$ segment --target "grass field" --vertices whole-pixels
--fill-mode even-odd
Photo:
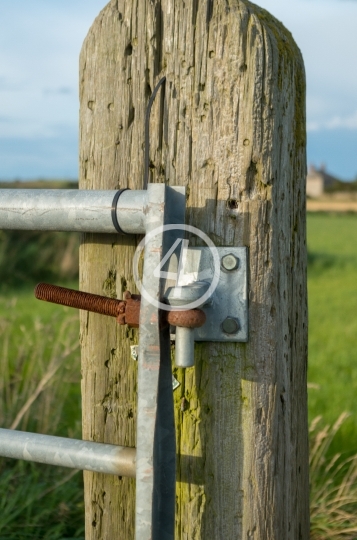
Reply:
[[[309,410],[310,420],[321,414],[325,422],[332,423],[343,411],[350,412],[350,417],[343,424],[332,446],[332,451],[342,451],[357,453],[357,214],[308,214],[308,255],[309,259],[308,280],[309,304]]]
[[[78,336],[79,332],[78,311],[38,300],[34,296],[33,287],[16,290],[0,294],[0,336],[1,366],[0,392],[1,398],[0,426],[7,427],[14,423],[14,410],[20,411],[30,398],[36,397],[18,424],[18,429],[37,430],[44,433],[68,435],[69,430],[81,434],[80,383],[80,366]],[[54,410],[50,410],[53,401]]]
[[[78,338],[78,314],[70,309],[38,301],[34,298],[32,287],[15,291],[8,290],[0,295],[0,340],[1,362],[0,395],[0,426],[8,428],[81,438],[80,368]],[[2,459],[0,461],[0,540],[46,539],[51,540],[75,538],[83,538],[83,503],[82,474],[72,470],[19,461]]]

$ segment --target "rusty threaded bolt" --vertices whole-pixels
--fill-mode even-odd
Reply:
[[[117,317],[125,311],[125,303],[124,301],[105,297],[89,293],[74,290],[49,284],[41,283],[35,287],[35,294],[36,298],[42,300],[70,307],[91,311],[97,313],[114,317]]]
[[[131,327],[138,327],[139,323],[140,305],[140,295],[132,295],[128,292],[125,293],[125,299],[121,300],[113,299],[90,293],[78,291],[50,284],[40,283],[35,287],[35,297],[38,299],[66,306],[89,311],[109,316],[116,317],[119,324],[127,324]],[[194,309],[193,310],[181,311],[172,310],[164,314],[163,321],[174,326],[192,328],[196,328],[202,326],[206,320],[206,315],[201,309]]]

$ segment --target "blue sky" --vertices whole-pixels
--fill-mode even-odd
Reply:
[[[48,177],[77,178],[78,128],[78,58],[81,45],[93,20],[107,2],[102,0],[2,0],[0,4],[0,179]],[[325,164],[329,171],[344,179],[351,179],[357,176],[357,0],[261,0],[260,4],[282,21],[291,32],[303,52],[307,74],[308,148],[308,162],[316,165]]]

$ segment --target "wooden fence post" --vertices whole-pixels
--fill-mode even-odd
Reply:
[[[289,32],[266,11],[245,0],[176,0],[112,0],[97,17],[84,43],[80,65],[80,188],[87,189],[143,188],[144,117],[148,98],[161,75],[167,75],[165,102],[155,101],[151,125],[151,181],[188,186],[187,222],[201,229],[219,246],[247,246],[249,250],[249,342],[245,344],[203,343],[196,345],[196,368],[174,371],[182,386],[174,392],[177,435],[177,540],[272,540],[305,539],[309,538],[307,400],[306,382],[307,342],[305,207],[305,78],[302,57]],[[83,438],[134,446],[136,409],[136,365],[130,356],[129,345],[135,343],[136,336],[101,315],[81,313],[81,333],[83,381]],[[134,536],[134,481],[85,472],[86,540],[132,540]],[[80,249],[80,283],[83,290],[120,298],[125,289],[134,290],[131,262],[136,243],[132,238],[86,234]]]

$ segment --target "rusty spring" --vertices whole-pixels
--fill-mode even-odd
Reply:
[[[116,317],[125,312],[125,302],[118,300],[97,295],[69,289],[49,284],[41,283],[35,287],[35,297],[38,299],[58,304],[89,311],[109,316]]]

